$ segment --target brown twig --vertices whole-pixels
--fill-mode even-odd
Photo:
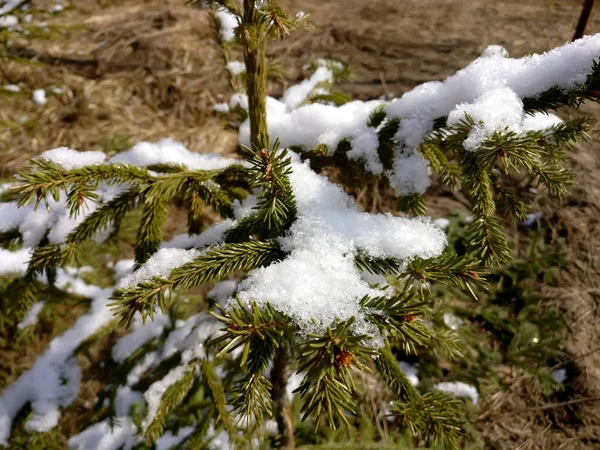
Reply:
[[[287,346],[281,346],[276,352],[271,373],[272,393],[273,407],[275,419],[278,425],[278,429],[279,433],[282,437],[283,448],[289,450],[295,448],[294,432],[294,428],[290,401],[287,395],[287,391],[289,354]]]
[[[583,35],[593,8],[595,0],[585,0],[584,4],[577,26],[573,39],[573,41],[581,38]]]
[[[600,401],[600,396],[598,397],[588,397],[571,400],[563,402],[549,404],[538,406],[527,408],[524,410],[545,410],[557,408],[574,404],[585,402],[594,401]]]

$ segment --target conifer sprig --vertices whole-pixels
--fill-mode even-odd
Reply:
[[[112,298],[113,302],[109,305],[121,316],[121,321],[126,327],[130,324],[135,314],[139,311],[144,319],[153,319],[156,303],[163,312],[170,302],[170,298],[164,297],[175,289],[187,290],[198,285],[209,281],[222,279],[227,274],[240,270],[248,271],[280,260],[285,256],[278,243],[271,241],[250,241],[243,243],[235,243],[218,246],[206,251],[192,261],[172,270],[167,279],[156,277],[132,287],[116,290]]]
[[[367,335],[355,335],[349,330],[356,319],[352,318],[333,327],[328,329],[325,335],[309,334],[309,338],[302,346],[298,364],[298,373],[305,372],[304,378],[300,386],[297,390],[301,395],[303,400],[302,408],[303,420],[310,416],[315,417],[315,426],[317,430],[326,425],[334,429],[339,425],[346,426],[350,425],[346,414],[355,412],[355,406],[352,397],[355,386],[351,371],[354,366],[360,370],[368,370],[362,361],[367,357],[376,353],[375,349],[366,346],[363,342]]]
[[[238,224],[227,231],[225,235],[225,242],[242,242],[247,240],[252,236],[260,238],[272,238],[282,235],[296,218],[296,207],[293,193],[289,178],[291,171],[291,161],[286,150],[279,150],[279,140],[275,141],[271,147],[269,136],[260,136],[258,145],[251,149],[244,146],[242,150],[245,154],[250,165],[249,173],[250,190],[258,191],[258,203],[255,208],[256,212],[240,220]]]
[[[421,436],[434,445],[457,450],[461,448],[461,443],[464,435],[463,426],[465,422],[461,401],[447,394],[437,391],[430,391],[407,402],[392,402],[392,415],[398,418],[402,424],[406,424],[416,436]]]

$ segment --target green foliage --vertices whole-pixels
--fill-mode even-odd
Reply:
[[[173,270],[167,279],[155,277],[148,281],[141,282],[135,286],[123,289],[117,289],[113,297],[114,301],[111,305],[121,317],[121,321],[126,326],[130,324],[136,312],[140,312],[144,319],[154,317],[156,299],[161,311],[164,311],[171,301],[170,295],[175,288],[186,290],[205,282],[222,279],[226,275],[235,271],[248,271],[274,262],[282,259],[284,255],[276,241],[249,241],[244,243],[224,244],[205,252],[192,261]]]
[[[559,311],[542,302],[541,290],[543,286],[556,284],[559,271],[567,267],[568,262],[559,243],[550,240],[543,229],[529,230],[519,239],[523,241],[517,254],[509,263],[490,272],[487,277],[489,289],[480,293],[476,304],[454,287],[435,287],[432,293],[437,306],[432,318],[439,328],[449,327],[444,318],[448,314],[454,317],[451,324],[465,346],[464,350],[468,357],[456,361],[445,376],[451,379],[461,379],[477,386],[493,383],[502,386],[505,382],[502,367],[508,367],[529,375],[544,393],[549,394],[563,386],[552,377],[552,368],[564,360],[561,344],[565,329],[565,324]],[[441,376],[442,372],[437,366],[437,357],[421,356],[420,371],[427,377]],[[459,220],[454,219],[450,231],[451,243],[460,249],[468,237],[460,232]]]
[[[463,418],[461,401],[445,393],[431,391],[409,402],[394,402],[392,409],[392,414],[408,425],[414,434],[421,436],[434,445],[440,445],[448,448],[459,449],[461,446]]]
[[[392,258],[374,258],[360,251],[353,257],[357,270],[386,277],[396,294],[361,298],[362,324],[354,318],[331,324],[324,333],[300,333],[293,319],[270,305],[236,303],[215,307],[211,313],[222,326],[220,336],[201,344],[203,351],[185,359],[180,348],[147,369],[135,385],[145,389],[177,367],[185,367],[183,376],[164,390],[158,412],[142,433],[149,447],[166,431],[190,425],[196,429],[181,445],[202,449],[223,430],[238,447],[254,445],[253,438],[261,437],[261,445],[271,448],[293,443],[294,433],[303,431],[297,417],[310,425],[310,442],[319,445],[356,427],[372,428],[372,422],[362,417],[357,392],[365,387],[361,378],[376,372],[388,388],[379,387],[386,399],[391,398],[390,417],[396,427],[389,438],[457,449],[467,441],[463,403],[426,385],[415,388],[398,366],[398,356],[420,360],[422,372],[431,379],[464,379],[478,386],[483,378],[491,378],[500,364],[518,368],[533,375],[547,392],[556,387],[548,368],[560,359],[558,343],[561,320],[556,311],[539,307],[539,294],[529,287],[528,281],[547,282],[545,267],[550,262],[560,268],[562,258],[532,237],[528,252],[507,265],[512,252],[498,211],[519,222],[527,217],[527,200],[515,190],[513,180],[521,177],[526,185],[544,186],[551,195],[564,197],[574,177],[564,166],[566,148],[586,136],[587,122],[576,118],[541,131],[517,134],[507,129],[491,134],[473,152],[462,145],[477,124],[468,115],[456,125],[446,127],[444,117],[435,121],[435,128],[419,149],[442,183],[467,195],[473,218],[449,239],[454,247],[439,257],[402,261]],[[238,149],[245,162],[217,170],[191,170],[179,165],[159,164],[147,167],[114,163],[70,169],[40,157],[19,173],[19,206],[40,205],[65,195],[70,216],[76,218],[87,204],[99,204],[67,237],[64,244],[51,243],[46,235],[35,248],[23,279],[0,280],[0,302],[8,314],[0,315],[0,331],[11,330],[42,292],[53,292],[58,269],[84,257],[91,239],[111,227],[113,241],[118,238],[127,219],[137,213],[137,233],[133,247],[135,270],[157,254],[163,241],[170,206],[186,210],[188,234],[200,234],[208,211],[224,219],[234,219],[234,201],[254,194],[259,199],[252,214],[238,221],[225,233],[223,244],[197,248],[194,259],[162,275],[114,291],[111,306],[123,326],[130,327],[136,314],[153,321],[158,311],[169,314],[173,323],[205,308],[204,302],[193,303],[187,311],[174,293],[188,291],[201,285],[279,262],[287,256],[280,242],[297,218],[297,205],[290,182],[291,156],[276,140],[271,143],[266,127],[267,40],[285,38],[293,29],[310,24],[305,16],[291,18],[274,2],[214,0],[207,2],[223,64],[232,63],[235,52],[243,54],[246,72],[228,75],[231,90],[249,95],[249,111],[236,110],[238,122],[249,119],[251,146]],[[353,140],[345,137],[334,150],[320,144],[311,149],[293,148],[317,173],[333,167],[349,191],[375,182],[387,189],[388,181],[365,170],[365,161],[349,158]],[[94,419],[116,420],[117,389],[128,385],[127,375],[168,339],[162,330],[122,362],[106,369],[111,383],[100,393]],[[585,84],[566,92],[553,89],[523,101],[528,113],[576,105],[587,99],[597,100],[600,66],[596,63]],[[400,145],[396,138],[402,119],[387,117],[384,106],[375,109],[367,120],[378,136],[378,154],[384,170],[391,170]],[[76,353],[91,356],[92,347],[102,340],[113,341],[119,328],[114,320],[78,346]],[[217,8],[224,8],[239,22],[233,43],[221,38]],[[424,215],[427,199],[417,193],[397,199],[399,211]],[[305,101],[342,105],[351,99],[320,84],[328,93],[315,90]],[[292,370],[303,377],[295,411],[285,393],[287,377]],[[0,246],[18,249],[24,239],[18,228],[0,233]],[[334,61],[325,61],[336,82],[350,78],[348,68]],[[124,187],[120,194],[104,203],[97,192],[101,184]],[[119,152],[129,140],[116,136],[103,144],[107,150]],[[279,431],[273,439],[265,437],[264,425],[273,416]],[[463,324],[455,328],[445,323],[443,314],[453,314]],[[143,412],[133,410],[134,425],[140,426]],[[52,436],[43,442],[50,448],[56,444]],[[45,274],[48,286],[38,281]]]
[[[298,390],[303,400],[302,411],[304,419],[311,415],[315,417],[315,429],[318,430],[325,423],[335,430],[337,420],[346,426],[350,425],[346,416],[346,411],[354,413],[355,409],[352,397],[355,386],[350,368],[355,367],[360,370],[365,370],[364,359],[371,354],[375,354],[376,350],[363,344],[363,340],[369,336],[354,334],[349,330],[355,319],[350,319],[345,322],[337,324],[334,328],[328,328],[326,335],[309,334],[308,338],[301,346],[298,372],[306,372],[303,380]]]

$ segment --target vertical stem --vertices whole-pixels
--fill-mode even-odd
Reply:
[[[244,11],[242,23],[242,27],[244,39],[244,59],[246,67],[247,91],[249,106],[250,132],[250,140],[252,145],[259,145],[258,136],[265,135],[267,130],[266,121],[266,87],[267,83],[266,60],[266,36],[264,30],[264,25],[259,24],[256,4],[256,0],[244,0]]]
[[[283,447],[287,449],[295,449],[294,429],[291,406],[290,402],[287,396],[286,388],[288,380],[288,371],[289,355],[287,347],[282,345],[276,352],[272,369],[271,374],[273,408],[278,426],[279,433],[282,437]]]
[[[593,7],[596,0],[584,0],[584,4],[575,33],[573,39],[574,40],[580,39],[583,35]]]

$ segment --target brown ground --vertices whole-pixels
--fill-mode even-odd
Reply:
[[[185,6],[183,0],[120,0],[116,1],[72,0],[73,9],[62,14],[60,22],[85,25],[85,29],[58,41],[32,46],[49,67],[23,70],[13,64],[3,68],[11,82],[24,82],[32,88],[43,88],[53,83],[69,86],[67,93],[50,99],[44,108],[22,99],[0,99],[0,120],[19,121],[24,115],[31,119],[25,133],[22,127],[0,129],[0,175],[13,173],[33,154],[62,145],[83,150],[106,148],[120,136],[129,136],[132,142],[170,136],[185,142],[191,150],[230,152],[236,135],[222,131],[220,122],[210,114],[211,106],[229,95],[211,39],[211,30],[204,14]],[[315,33],[298,32],[290,39],[272,44],[270,52],[281,59],[288,70],[288,81],[271,85],[274,94],[303,76],[301,67],[319,57],[335,57],[350,64],[355,74],[353,82],[340,87],[346,92],[361,99],[400,94],[422,82],[443,79],[475,58],[490,44],[504,45],[513,57],[542,51],[566,42],[572,36],[582,0],[370,0],[281,0],[286,9],[311,11],[316,24]],[[547,290],[545,299],[562,307],[570,331],[564,346],[577,367],[576,391],[569,399],[578,402],[566,405],[542,405],[527,382],[517,379],[509,393],[500,393],[487,400],[478,425],[491,449],[600,449],[600,350],[599,311],[600,295],[600,223],[600,166],[596,156],[600,148],[600,126],[596,125],[590,143],[579,145],[572,157],[579,181],[570,198],[560,205],[546,200],[540,203],[558,234],[565,237],[572,264],[559,289]],[[600,8],[588,27],[588,32],[600,32]],[[582,112],[600,119],[600,107],[593,105],[582,107]],[[13,48],[29,58],[32,53]],[[101,8],[100,3],[114,3]]]

